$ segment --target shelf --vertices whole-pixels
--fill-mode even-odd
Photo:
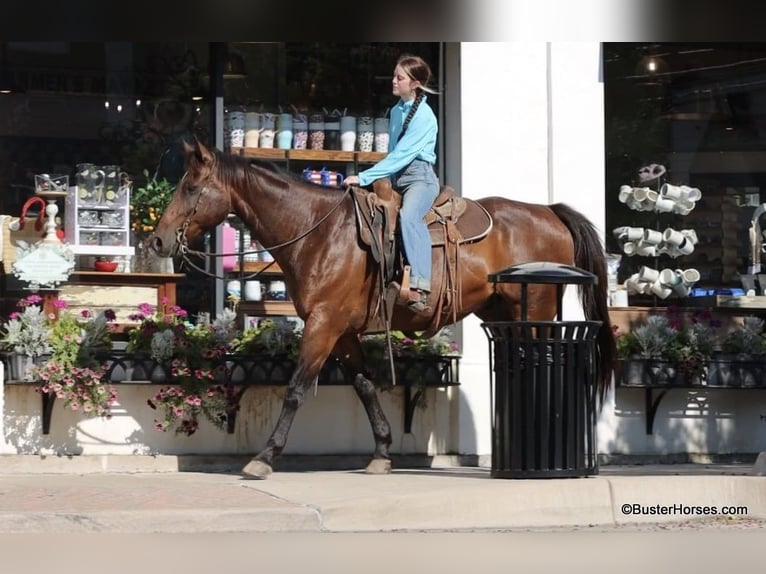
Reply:
[[[273,315],[290,316],[297,316],[295,308],[291,301],[250,301],[244,300],[239,302],[238,307],[239,312],[246,315],[263,316]]]
[[[262,271],[266,274],[282,274],[283,272],[277,263],[273,262],[272,263],[266,262],[249,262],[245,261],[242,266],[242,272],[251,273],[261,272]],[[240,272],[240,265],[238,261],[232,270],[232,272]]]
[[[313,150],[309,149],[303,150],[290,149],[288,150],[272,148],[259,148],[231,147],[231,153],[245,157],[278,160],[322,161],[345,162],[374,163],[384,158],[387,154],[383,152],[369,152],[330,150]]]
[[[85,245],[75,245],[69,244],[71,251],[76,255],[112,256],[127,256],[134,255],[134,247],[126,246]]]

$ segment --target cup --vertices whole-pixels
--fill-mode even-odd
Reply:
[[[673,288],[674,293],[679,297],[685,297],[689,295],[690,291],[690,286],[682,282],[676,284]]]
[[[638,275],[638,280],[644,282],[653,283],[658,280],[660,275],[658,270],[646,266],[642,266],[639,270]]]
[[[676,247],[680,245],[686,240],[686,236],[682,233],[671,228],[667,228],[663,233],[663,240],[667,243],[671,245]]]
[[[259,147],[267,149],[274,148],[275,130],[272,128],[263,128],[261,131],[259,141]]]
[[[682,282],[682,278],[680,273],[675,270],[673,270],[665,267],[660,273],[659,280],[664,284],[672,288],[674,286]]]
[[[650,292],[662,299],[666,299],[668,297],[673,293],[673,289],[664,285],[661,281],[657,280],[651,284],[650,288]]]
[[[246,117],[244,112],[238,111],[233,111],[228,113],[228,120],[229,146],[234,147],[244,147],[245,127],[245,123]]]
[[[644,228],[636,227],[628,227],[626,233],[628,241],[632,241],[633,242],[642,240],[644,236]]]
[[[241,282],[238,280],[232,280],[227,282],[226,287],[226,292],[230,295],[236,297],[241,297]]]
[[[340,139],[341,151],[355,151],[357,133],[357,122],[356,117],[350,116],[341,116],[339,122]]]
[[[650,191],[648,188],[633,188],[633,197],[635,201],[639,203],[643,203],[647,198],[647,192]]]
[[[321,176],[321,184],[327,186],[342,186],[344,180],[344,176],[340,172],[334,171],[329,171],[324,169],[320,172]]]
[[[389,120],[385,117],[379,117],[374,120],[373,130],[374,132],[374,151],[377,152],[387,153],[389,145]]]
[[[374,143],[374,138],[373,117],[360,117],[357,121],[357,138],[359,151],[364,152],[369,152],[373,151]]]
[[[675,200],[679,199],[684,196],[681,187],[666,183],[661,186],[660,191],[661,195],[664,197]]]
[[[244,293],[246,301],[260,301],[262,298],[261,284],[260,281],[254,280],[249,280],[245,282],[245,293]]]
[[[637,250],[637,245],[633,242],[627,241],[629,242],[625,242],[622,246],[622,249],[625,254],[630,256],[635,254]]]
[[[702,198],[702,194],[699,189],[683,185],[685,186],[680,186],[681,193],[683,198],[687,199],[688,201],[695,202]]]
[[[663,234],[656,230],[649,229],[645,229],[644,234],[643,241],[650,244],[655,245],[660,244],[663,240]]]
[[[688,285],[692,285],[701,279],[701,275],[697,269],[691,268],[682,271],[682,281]]]
[[[693,229],[684,229],[680,232],[695,245],[698,244],[698,237],[695,230]]]
[[[259,145],[261,122],[260,114],[255,112],[247,112],[245,115],[245,127],[244,146],[252,148],[257,148]]]
[[[283,113],[277,116],[276,141],[277,148],[282,149],[290,149],[292,145],[293,135],[293,114]]]
[[[676,206],[676,202],[674,200],[665,198],[666,197],[660,197],[655,204],[655,210],[658,212],[669,212],[673,211]]]
[[[306,149],[308,144],[308,122],[307,115],[303,114],[295,114],[293,117],[293,149]]]
[[[618,195],[618,199],[621,203],[625,203],[632,197],[633,193],[633,188],[628,185],[622,185]]]
[[[694,244],[689,240],[685,238],[683,242],[676,248],[681,254],[686,255],[691,254],[694,250]]]
[[[610,301],[610,305],[616,307],[627,307],[629,303],[628,302],[628,291],[623,288],[611,292]]]
[[[651,244],[641,241],[636,245],[636,249],[635,254],[641,256],[645,256],[652,257],[657,255],[657,249],[656,245]]]

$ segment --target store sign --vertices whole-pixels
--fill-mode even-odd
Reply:
[[[14,274],[19,280],[29,282],[32,289],[37,289],[42,287],[55,288],[58,283],[67,281],[75,267],[75,255],[67,244],[41,241],[25,250],[18,249],[18,258],[12,266]]]

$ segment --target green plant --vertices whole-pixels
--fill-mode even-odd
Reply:
[[[458,344],[452,337],[452,331],[448,328],[444,328],[432,337],[427,338],[422,337],[422,332],[418,332],[412,337],[400,331],[391,331],[391,348],[398,379],[406,375],[412,384],[422,383],[432,372],[433,366],[431,361],[421,361],[417,359],[426,359],[438,357],[460,357]],[[365,365],[373,377],[376,383],[382,386],[387,386],[391,381],[391,368],[388,351],[388,344],[385,334],[363,335],[360,340],[363,348]]]
[[[146,168],[143,172],[146,182],[143,186],[136,188],[131,195],[131,228],[137,232],[149,233],[153,232],[159,219],[171,200],[176,186],[163,178],[159,180],[154,176],[150,176]]]
[[[164,368],[172,381],[171,385],[161,387],[147,404],[162,413],[161,418],[155,419],[155,428],[165,432],[175,427],[175,432],[189,436],[198,430],[200,416],[205,416],[215,427],[222,428],[226,422],[230,411],[236,404],[231,389],[219,383],[226,367],[223,363],[217,360],[228,352],[239,333],[235,325],[236,315],[229,309],[225,309],[213,323],[190,324],[186,319],[189,314],[179,306],[170,306],[165,298],[157,308],[147,303],[140,305],[138,313],[131,315],[130,319],[140,321],[139,325],[129,331],[128,352],[147,354]]]
[[[753,316],[746,316],[739,325],[725,335],[721,343],[721,350],[726,353],[731,353],[745,355],[761,355],[766,354],[766,335],[764,332],[764,327],[766,323],[763,319]]]
[[[302,336],[302,332],[287,321],[277,321],[268,319],[263,321],[257,326],[246,329],[239,340],[234,343],[234,353],[248,355],[267,354],[272,356],[277,355],[284,355],[293,360],[297,359]]]
[[[108,310],[95,314],[88,310],[84,310],[77,316],[70,312],[65,301],[56,299],[53,303],[57,310],[57,317],[51,319],[49,344],[51,357],[43,365],[32,368],[32,376],[41,382],[40,392],[48,393],[64,401],[65,406],[71,410],[110,418],[110,408],[118,400],[115,388],[105,380],[106,364],[97,358],[97,352],[111,348],[111,334],[109,328],[109,322],[115,319],[114,311]]]
[[[644,324],[637,326],[631,332],[617,334],[616,339],[618,354],[621,358],[638,357],[646,359],[653,359],[667,362],[677,368],[684,377],[702,377],[718,343],[717,327],[719,326],[708,311],[694,311],[690,313],[683,313],[678,308],[670,307],[666,315],[652,315],[647,318]]]
[[[3,327],[3,333],[0,343],[4,351],[11,351],[34,358],[49,354],[51,350],[50,341],[52,329],[51,323],[54,317],[45,313],[41,305],[42,297],[33,294],[25,298],[20,299],[17,305],[22,311],[12,312]]]

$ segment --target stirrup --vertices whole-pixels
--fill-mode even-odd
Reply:
[[[420,294],[418,299],[410,299],[407,303],[407,308],[411,311],[415,313],[419,313],[425,311],[430,310],[430,308],[427,304],[427,295],[424,291],[417,289],[419,290],[411,290],[416,292]]]

